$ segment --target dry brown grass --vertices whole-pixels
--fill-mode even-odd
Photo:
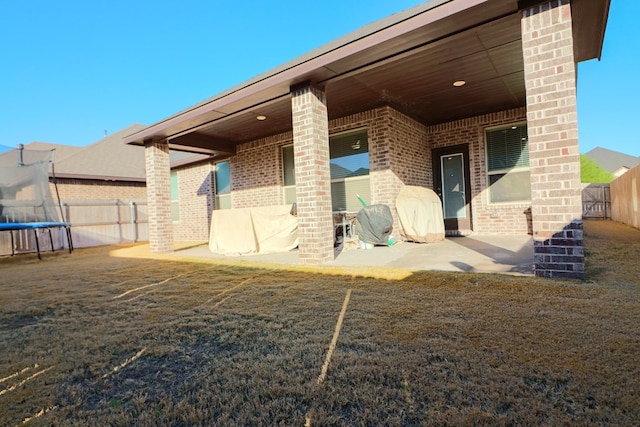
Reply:
[[[483,274],[421,272],[398,281],[234,266],[211,263],[110,257],[107,247],[45,254],[43,262],[30,255],[0,259],[0,425],[211,425],[484,425],[636,425],[640,416],[639,354],[640,350],[640,231],[608,222],[586,223],[588,281],[579,282]],[[352,291],[325,380],[317,383],[348,289]]]

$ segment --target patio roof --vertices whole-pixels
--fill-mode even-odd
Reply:
[[[433,0],[364,27],[281,66],[191,107],[125,138],[125,143],[141,145],[146,141],[169,140],[170,148],[219,155],[233,154],[237,144],[292,130],[290,87],[306,82],[325,88],[330,119],[385,105],[391,106],[425,124],[435,124],[486,113],[524,106],[526,97],[521,39],[521,9],[540,2],[535,0]],[[600,57],[608,13],[610,0],[572,0],[575,61],[579,62]],[[465,86],[455,87],[453,81],[464,80]],[[265,120],[256,120],[257,116],[266,116]]]

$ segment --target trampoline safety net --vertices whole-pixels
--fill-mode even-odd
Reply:
[[[54,150],[41,151],[31,150],[25,150],[21,148],[8,151],[0,155],[0,231],[7,231],[31,229],[35,230],[39,229],[66,228],[70,252],[72,248],[69,224],[65,223],[60,203],[53,198],[49,184],[49,171],[51,166],[53,172]]]

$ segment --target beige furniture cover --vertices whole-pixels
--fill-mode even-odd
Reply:
[[[229,255],[239,255],[288,251],[298,246],[298,221],[296,216],[291,215],[291,205],[278,205],[264,207],[214,210],[212,215],[209,244],[209,249],[214,253]]]
[[[415,186],[406,186],[401,189],[396,200],[396,207],[401,226],[401,234],[409,240],[422,243],[434,242],[444,240],[445,233],[442,206],[441,200],[434,191],[423,187]]]

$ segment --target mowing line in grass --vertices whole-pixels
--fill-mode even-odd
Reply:
[[[349,289],[346,294],[339,317],[338,318],[332,339],[326,356],[325,361],[322,367],[321,372],[317,380],[318,385],[322,385],[326,377],[328,369],[332,356],[334,350],[337,344],[338,339],[349,302],[351,294],[352,289]],[[305,427],[311,427],[311,416],[309,412],[305,419]]]
[[[341,329],[343,321],[348,305],[350,298],[351,292],[351,288],[347,292],[335,329],[333,337],[327,353],[325,361],[322,367],[321,373],[318,378],[317,382],[319,385],[323,383],[326,377],[327,372],[329,364],[331,360],[333,352],[336,346],[337,342]]]
[[[27,378],[4,389],[5,390],[0,390],[0,396],[4,395],[4,394],[12,391],[19,387],[20,387],[29,381],[33,379],[34,379],[40,375],[45,373],[51,369],[53,368],[53,366],[48,368],[47,368],[35,373]]]
[[[186,275],[191,273],[182,273],[159,282],[146,285],[133,289],[126,291],[125,292],[113,297],[113,299],[119,299],[131,293],[144,289],[164,284],[170,281]]]
[[[203,305],[205,305],[209,303],[215,299],[220,297],[244,285],[255,278],[255,276],[252,276],[238,284],[228,289],[226,289],[220,292],[214,296],[208,299]],[[227,299],[223,299],[213,307],[217,307],[220,304]]]
[[[215,304],[214,303],[213,308],[216,308],[231,298],[231,296],[227,296]]]
[[[18,376],[28,371],[33,368],[34,369],[36,369],[40,366],[36,363],[33,367],[27,367],[15,373],[3,378],[0,378],[0,383],[2,383],[10,379]]]
[[[102,376],[103,379],[108,377],[108,376],[117,372],[121,369],[125,367],[129,364],[136,360],[146,351],[146,347],[145,347],[133,356],[131,358],[127,359],[122,363],[121,364],[114,367],[111,371],[107,373]]]
[[[58,408],[57,406],[52,406],[50,407],[41,409],[41,410],[32,416],[30,417],[25,418],[21,423],[23,425],[36,418],[38,418]]]

